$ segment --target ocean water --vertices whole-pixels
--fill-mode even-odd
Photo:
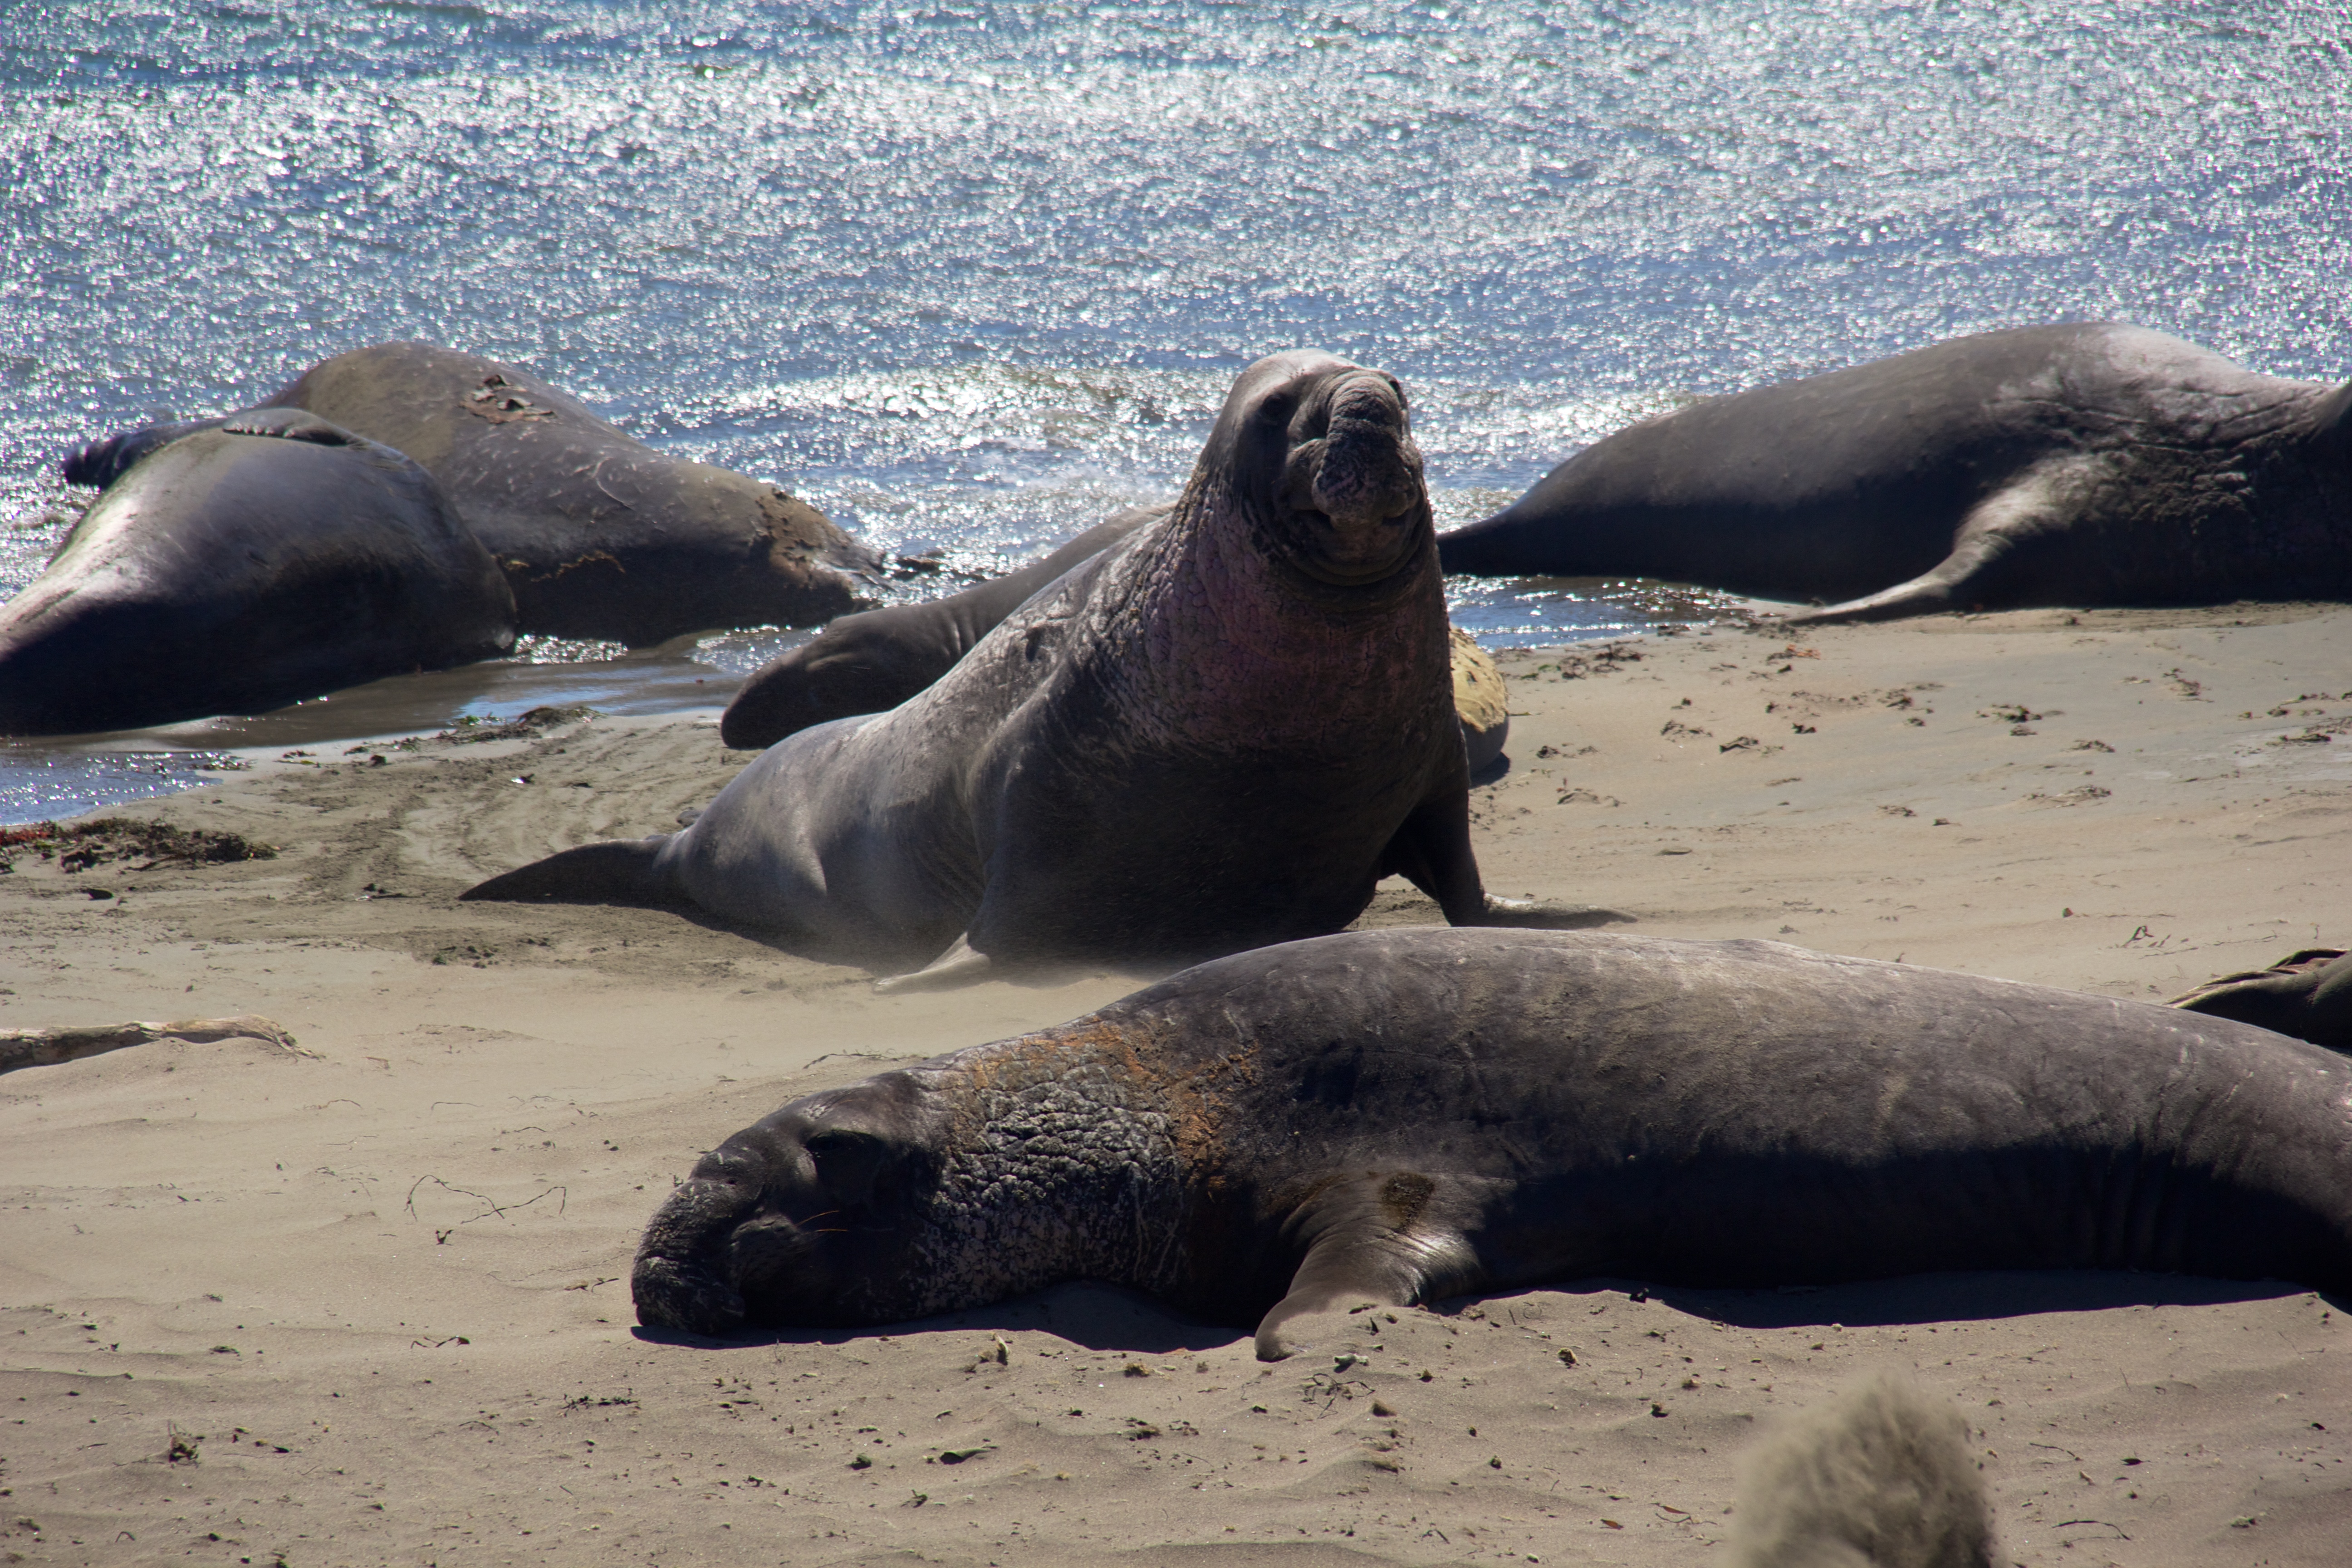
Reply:
[[[943,5],[9,0],[0,15],[0,595],[34,577],[86,498],[56,478],[63,449],[118,427],[241,406],[333,353],[391,338],[421,338],[526,363],[662,447],[775,479],[880,545],[982,573],[1019,563],[1117,507],[1175,491],[1234,372],[1267,351],[1316,345],[1397,373],[1408,384],[1443,525],[1483,516],[1591,439],[1694,396],[1834,367],[1971,331],[2065,319],[2122,318],[2180,334],[2273,374],[2333,378],[2352,372],[2352,25],[2339,5],[1746,0],[1740,4]],[[789,637],[770,632],[636,653],[542,644],[529,660],[376,688],[281,714],[96,742],[0,747],[0,819],[179,785],[189,751],[305,743],[509,711],[554,695],[630,710],[708,703]],[[1489,643],[1556,641],[1707,613],[1708,601],[1642,584],[1460,583],[1454,611]]]

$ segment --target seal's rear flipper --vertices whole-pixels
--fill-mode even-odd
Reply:
[[[1286,1229],[1315,1235],[1285,1297],[1264,1317],[1255,1332],[1255,1355],[1261,1361],[1281,1361],[1303,1347],[1293,1327],[1297,1320],[1365,1304],[1402,1305],[1475,1286],[1478,1278],[1474,1257],[1461,1235],[1433,1211],[1449,1206],[1433,1201],[1438,1184],[1417,1172],[1373,1172],[1322,1188]]]
[[[530,901],[637,905],[662,905],[685,901],[681,894],[656,872],[656,858],[671,836],[656,835],[644,839],[606,841],[572,848],[484,881],[459,895],[463,901]]]
[[[166,422],[127,432],[78,447],[62,460],[62,475],[68,483],[104,489],[111,485],[141,459],[182,437],[223,425],[224,419],[184,422]]]
[[[971,948],[966,935],[960,934],[946,951],[922,970],[876,981],[874,988],[877,994],[898,994],[920,991],[953,989],[989,977],[995,967],[990,957]]]
[[[2170,1001],[2169,1005],[2246,1023],[2352,1055],[2352,959],[2340,950],[2311,949],[2292,953],[2266,970],[2222,976]]]

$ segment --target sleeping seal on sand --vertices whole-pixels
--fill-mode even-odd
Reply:
[[[1450,688],[1447,626],[1427,499],[1402,389],[1391,377],[1317,353],[1263,359],[1239,377],[1178,505],[1022,604],[934,685],[886,714],[835,721],[794,733],[754,761],[683,833],[575,848],[477,886],[467,899],[678,902],[867,961],[937,957],[919,983],[961,981],[1009,962],[1181,963],[1343,928],[1365,907],[1382,875],[1403,874],[1437,901],[1450,923],[1543,921],[1593,924],[1606,913],[1507,907],[1484,893],[1468,837],[1466,758]]]
[[[0,609],[0,733],[90,732],[265,710],[391,675],[503,655],[516,639],[515,605],[503,575],[430,474],[405,456],[299,409],[268,409],[215,423],[156,447],[90,506],[39,576]]]
[[[724,626],[818,624],[856,605],[855,574],[874,568],[876,558],[813,508],[765,482],[655,450],[521,367],[420,342],[394,342],[350,352],[319,363],[258,406],[302,408],[409,456],[440,480],[471,530],[509,578],[522,631],[647,645],[687,632]],[[105,486],[162,444],[220,420],[150,426],[86,447],[66,461],[69,481]]]
[[[1831,1282],[1935,1270],[2083,1268],[2163,1270],[2352,1289],[2352,1061],[2265,1030],[2160,1006],[1759,942],[1420,928],[1353,932],[1244,953],[1189,970],[1081,1019],[794,1100],[708,1153],[652,1219],[634,1265],[640,1321],[714,1334],[748,1323],[862,1326],[965,1309],[1079,1277],[1139,1288],[1215,1321],[1255,1322],[1261,1358],[1287,1354],[1302,1316],[1365,1301],[1398,1304],[1603,1272],[1704,1287]]]
[[[1064,574],[1173,510],[1159,506],[1128,508],[1034,563],[955,594],[919,603],[892,605],[843,616],[814,638],[770,661],[747,679],[721,716],[720,739],[732,749],[761,749],[815,723],[892,709],[940,679],[1007,615]],[[1501,675],[1492,659],[1468,635],[1455,627],[1449,645],[1456,703],[1474,777],[1499,759],[1509,729]]]
[[[2222,602],[2240,597],[2336,598],[2352,593],[2352,387],[2256,375],[2215,353],[2157,332],[2114,323],[2021,328],[1972,336],[1836,372],[1703,401],[1613,434],[1567,460],[1506,510],[1443,536],[1445,570],[1476,574],[1644,575],[1774,598],[1833,602],[1799,620],[1875,619],[1951,609]]]

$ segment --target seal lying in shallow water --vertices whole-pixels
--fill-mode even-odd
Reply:
[[[1126,509],[1036,562],[956,594],[920,603],[887,606],[841,617],[811,640],[772,659],[746,680],[721,716],[720,739],[731,749],[761,749],[816,723],[892,709],[939,679],[1006,616],[1066,573],[1173,510],[1160,506]],[[1475,641],[1455,627],[1449,644],[1456,701],[1473,776],[1479,774],[1500,756],[1509,729],[1500,671]]]
[[[1648,575],[1773,598],[1841,601],[1799,619],[1870,619],[1951,609],[2221,602],[2240,597],[2347,597],[2352,584],[2352,387],[2258,375],[2197,346],[2142,328],[2096,323],[2018,329],[1967,337],[1871,363],[1700,402],[1609,436],[1560,465],[1509,508],[1440,540],[1446,571],[1474,574]]]
[[[467,899],[692,903],[709,912],[866,960],[936,957],[924,983],[963,981],[1007,962],[1180,963],[1342,928],[1367,906],[1381,876],[1407,876],[1456,924],[1539,920],[1596,924],[1595,912],[1507,908],[1483,892],[1468,835],[1466,758],[1453,705],[1445,613],[1426,494],[1400,386],[1387,375],[1315,353],[1264,359],[1240,376],[1177,507],[1026,601],[937,682],[890,712],[803,729],[761,755],[680,834],[575,848],[481,884]]]
[[[161,447],[93,502],[39,576],[0,609],[0,733],[80,733],[265,710],[394,674],[453,666],[505,653],[516,638],[514,602],[503,576],[429,473],[405,456],[299,409],[270,409],[223,421]]]
[[[1301,1316],[1364,1301],[1397,1304],[1602,1272],[1706,1287],[1830,1282],[1940,1269],[2147,1268],[2352,1289],[2352,1062],[2268,1031],[2165,1007],[1759,942],[1395,928],[1287,944],[1197,966],[1079,1020],[794,1100],[707,1154],[651,1221],[634,1267],[640,1321],[716,1334],[747,1324],[872,1325],[977,1306],[1078,1277],[1131,1286],[1214,1321],[1256,1323],[1260,1357],[1286,1354]]]
[[[813,508],[772,486],[713,466],[670,457],[634,438],[528,371],[483,357],[417,342],[392,342],[342,353],[320,363],[258,406],[302,408],[415,458],[444,484],[467,523],[509,578],[523,631],[648,645],[689,631],[725,626],[820,623],[856,606],[856,584],[848,573],[871,569],[875,558]],[[155,426],[91,445],[67,459],[66,477],[73,482],[105,486],[161,445],[221,420]]]

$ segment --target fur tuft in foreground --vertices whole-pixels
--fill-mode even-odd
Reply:
[[[1831,1401],[1795,1417],[1759,1445],[1743,1462],[1727,1568],[1989,1568],[1994,1546],[1990,1512],[1979,1473],[1969,1452],[1967,1423],[1956,1407],[1928,1396],[1901,1374],[1880,1372]]]

